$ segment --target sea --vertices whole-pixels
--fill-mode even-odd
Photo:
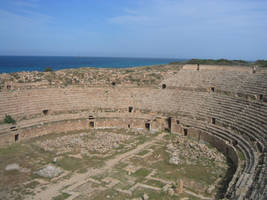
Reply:
[[[25,71],[44,71],[48,67],[52,68],[52,70],[58,70],[72,68],[90,67],[103,68],[124,68],[141,66],[145,66],[163,64],[167,64],[171,62],[179,61],[183,61],[186,59],[156,58],[144,58],[108,57],[81,57],[49,56],[0,56],[0,73],[7,73]]]

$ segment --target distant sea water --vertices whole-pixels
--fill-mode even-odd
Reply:
[[[70,68],[90,67],[103,68],[125,68],[130,67],[143,66],[163,64],[167,64],[171,62],[178,61],[184,61],[184,59],[175,59],[153,58],[127,58],[105,57],[73,57],[51,56],[0,56],[0,73],[7,73],[25,71],[44,71],[45,68],[48,67],[52,68],[54,70],[58,70]]]

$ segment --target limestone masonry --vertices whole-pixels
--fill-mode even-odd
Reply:
[[[16,120],[16,124],[0,123],[0,146],[4,147],[25,140],[52,133],[64,133],[72,131],[111,128],[119,128],[141,130],[147,130],[151,132],[163,131],[203,140],[215,147],[233,162],[235,170],[223,197],[230,199],[245,199],[262,200],[267,199],[267,75],[267,69],[259,68],[255,71],[249,67],[231,66],[185,65],[168,65],[162,66],[122,69],[99,69],[87,68],[64,70],[53,72],[24,72],[8,74],[0,74],[0,121],[4,120],[5,115],[9,115]],[[110,135],[108,150],[117,145],[118,141],[128,140],[130,136],[120,137],[113,139]],[[103,151],[97,147],[102,143],[96,143],[90,142],[90,148],[96,151]],[[217,159],[212,151],[205,153],[211,158]],[[39,144],[51,149],[48,143],[44,142]],[[206,149],[201,144],[197,149]],[[182,151],[169,148],[169,151]],[[173,162],[180,162],[174,157]],[[183,187],[183,182],[179,182],[180,187]]]

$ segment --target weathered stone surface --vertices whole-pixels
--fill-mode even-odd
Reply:
[[[171,185],[169,184],[167,184],[161,189],[165,192],[167,192],[169,189],[170,187],[171,189]]]
[[[131,137],[130,135],[126,135],[113,133],[109,132],[104,132],[106,133],[99,133],[94,136],[94,138],[89,138],[88,134],[87,133],[83,133],[75,135],[68,135],[61,137],[59,137],[54,140],[48,140],[37,142],[37,144],[41,146],[44,150],[48,151],[52,151],[56,149],[58,155],[69,152],[73,151],[74,149],[78,149],[84,154],[88,154],[89,151],[94,152],[101,153],[105,153],[112,149],[117,149],[121,146],[120,145],[121,142],[129,140]],[[56,160],[53,161],[56,162]]]
[[[148,200],[149,198],[149,197],[145,192],[142,199],[144,200]]]
[[[19,164],[15,163],[13,163],[8,165],[5,167],[6,172],[7,171],[10,171],[15,170],[19,171],[20,169],[20,168]]]
[[[36,172],[37,175],[48,178],[52,178],[60,175],[63,171],[61,168],[51,165],[47,165],[47,166]]]
[[[186,162],[187,164],[191,163],[192,164],[196,163],[199,159],[199,158],[203,158],[216,161],[221,162],[225,159],[223,155],[219,153],[218,153],[216,149],[208,148],[206,145],[193,140],[189,140],[185,137],[181,136],[177,136],[177,139],[175,143],[171,143],[167,145],[167,151],[170,155],[169,163],[172,164],[177,165],[182,164]],[[190,151],[184,151],[184,149],[190,149]]]
[[[178,156],[172,156],[169,160],[170,165],[171,164],[178,165],[180,162],[180,158],[179,160]]]
[[[171,188],[168,189],[168,194],[171,196],[173,196],[175,192],[173,192],[175,191]]]

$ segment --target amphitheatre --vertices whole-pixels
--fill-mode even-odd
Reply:
[[[173,63],[165,65],[119,69],[89,68],[70,69],[44,72],[20,72],[0,75],[0,199],[116,199],[179,199],[183,200],[196,199],[241,199],[262,200],[267,199],[267,151],[266,147],[267,129],[267,68],[259,66],[235,65],[211,65],[199,63]]]

